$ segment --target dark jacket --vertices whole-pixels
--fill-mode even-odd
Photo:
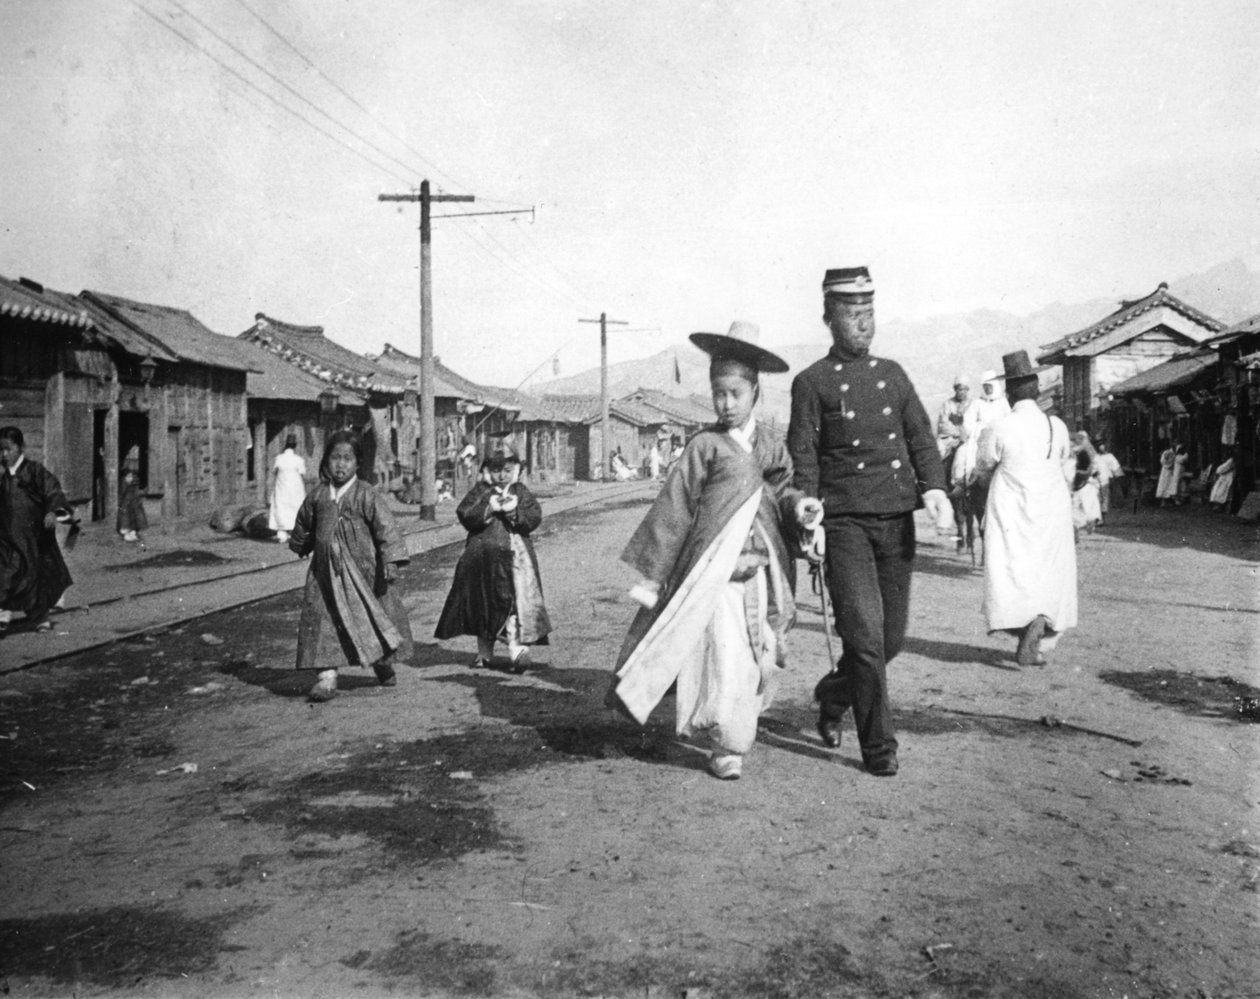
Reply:
[[[69,510],[69,503],[56,476],[38,462],[26,457],[14,475],[1,468],[0,473],[7,482],[0,484],[0,534],[8,536],[0,545],[0,605],[4,609],[25,611],[29,618],[42,618],[55,605],[72,581],[56,540],[55,528],[44,527],[45,515]]]
[[[822,499],[827,514],[898,514],[915,509],[922,491],[945,488],[945,476],[930,420],[906,373],[897,362],[875,357],[847,358],[836,349],[797,375],[792,386],[792,406],[788,443],[795,471],[794,485],[804,493]]]

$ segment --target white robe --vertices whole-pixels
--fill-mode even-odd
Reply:
[[[306,466],[304,459],[288,448],[277,456],[273,465],[275,475],[269,512],[269,528],[274,531],[293,531],[297,514],[306,496],[305,474]]]
[[[985,429],[1011,413],[1011,407],[1003,394],[990,397],[980,397],[970,401],[963,413],[963,444],[956,450],[952,470],[952,481],[959,484],[969,484],[975,480],[977,472],[977,457],[980,437]]]
[[[1045,647],[1052,647],[1059,634],[1077,624],[1077,571],[1069,484],[1074,466],[1067,428],[1057,417],[1047,417],[1031,399],[1017,402],[1011,414],[988,427],[981,436],[976,463],[981,475],[992,471],[985,526],[985,590],[983,610],[990,631],[1025,628],[1037,615],[1044,615],[1049,623]]]

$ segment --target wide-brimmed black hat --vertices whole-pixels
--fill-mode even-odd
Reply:
[[[1037,374],[1026,350],[1020,350],[1003,356],[1004,376],[1008,382],[1019,379],[1036,378]]]
[[[737,320],[732,323],[727,334],[697,332],[690,335],[689,339],[714,360],[733,360],[744,364],[759,372],[770,373],[783,373],[789,370],[789,364],[776,354],[758,346],[759,328],[755,323]]]

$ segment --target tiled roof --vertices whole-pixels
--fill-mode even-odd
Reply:
[[[33,321],[72,326],[87,329],[93,325],[92,320],[82,302],[71,296],[49,290],[36,282],[23,278],[13,281],[0,275],[0,315]]]
[[[1168,307],[1209,331],[1216,332],[1223,328],[1223,324],[1179,299],[1168,292],[1166,284],[1161,283],[1154,292],[1138,300],[1122,302],[1119,309],[1093,325],[1064,337],[1051,344],[1043,345],[1038,359],[1039,363],[1059,363],[1054,358],[1061,358],[1094,340],[1123,326],[1144,313],[1159,307]]]
[[[572,423],[598,423],[602,417],[600,395],[544,395],[541,401],[560,415],[560,419]],[[664,423],[661,413],[633,401],[610,399],[609,404],[610,417],[616,417],[635,426],[650,426]]]
[[[1197,350],[1170,359],[1109,388],[1110,394],[1118,396],[1142,394],[1161,394],[1192,385],[1205,372],[1218,366],[1219,356],[1215,350]]]
[[[249,364],[242,357],[233,339],[212,332],[185,310],[135,301],[99,292],[85,291],[79,297],[103,312],[106,316],[126,324],[182,361],[237,371],[249,371]]]
[[[328,383],[292,364],[261,345],[240,339],[232,341],[253,369],[247,376],[247,396],[260,399],[297,401],[317,401],[320,393],[330,388]],[[361,405],[365,400],[363,394],[341,385],[338,389],[341,405]]]
[[[294,365],[326,382],[359,390],[399,395],[408,388],[407,379],[392,372],[385,371],[371,361],[325,337],[323,327],[294,325],[257,313],[254,325],[238,335],[238,339],[256,343]]]
[[[447,368],[435,359],[434,383],[435,397],[459,399],[480,402],[484,401],[484,388],[478,386]],[[400,376],[417,386],[421,370],[421,359],[407,354],[387,343],[379,356],[369,358],[379,369],[387,373]]]
[[[1228,343],[1240,338],[1260,332],[1260,312],[1247,318],[1229,327],[1222,332],[1204,341],[1203,345],[1217,346],[1224,343]]]
[[[693,397],[680,398],[671,396],[659,390],[640,387],[622,399],[629,400],[637,400],[648,407],[662,413],[671,418],[670,422],[702,426],[711,423],[714,418],[711,404],[700,405]]]

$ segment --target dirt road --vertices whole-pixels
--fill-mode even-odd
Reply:
[[[8,995],[269,996],[462,996],[1222,997],[1259,996],[1260,726],[1254,725],[1260,614],[1255,531],[1198,509],[1126,513],[1079,548],[1083,619],[1042,670],[1015,668],[1008,642],[982,633],[980,573],[933,536],[922,544],[908,647],[891,669],[903,769],[892,781],[864,775],[850,733],[838,753],[823,749],[814,733],[810,689],[828,666],[819,615],[805,604],[788,673],[739,783],[712,780],[697,749],[674,741],[669,702],[645,732],[602,709],[602,694],[631,610],[624,594],[632,579],[615,558],[646,505],[624,500],[547,520],[536,542],[557,636],[527,676],[471,670],[472,642],[423,647],[395,690],[349,680],[335,702],[311,707],[303,697],[311,677],[290,672],[299,600],[294,594],[2,678],[0,985]],[[415,562],[404,580],[417,637],[431,635],[455,556]]]

